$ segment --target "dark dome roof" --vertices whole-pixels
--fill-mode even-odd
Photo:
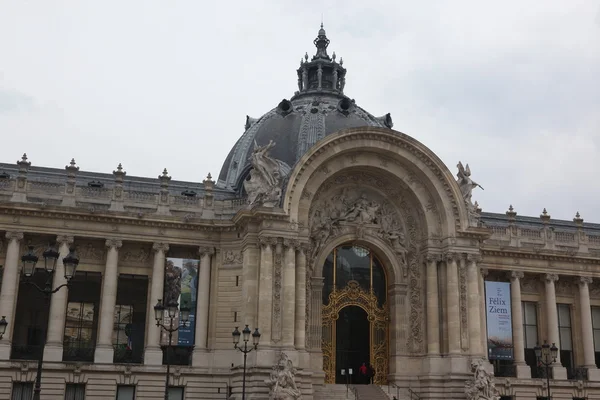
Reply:
[[[298,160],[318,141],[330,134],[346,128],[371,126],[392,128],[392,123],[390,114],[377,118],[356,105],[354,101],[345,96],[343,92],[346,72],[342,59],[338,64],[335,54],[331,57],[327,54],[328,40],[322,27],[314,42],[318,52],[309,62],[306,54],[298,71],[298,90],[290,100],[282,100],[279,105],[258,119],[247,117],[245,131],[228,155],[219,174],[218,185],[222,187],[237,189],[250,169],[250,156],[256,145],[261,146],[268,144],[271,140],[277,144],[270,152],[270,156],[282,162],[291,169]]]

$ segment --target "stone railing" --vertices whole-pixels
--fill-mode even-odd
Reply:
[[[229,219],[247,204],[245,199],[215,199],[212,189],[214,182],[205,183],[205,191],[193,196],[166,194],[161,194],[161,189],[158,184],[155,192],[140,190],[130,190],[116,182],[113,187],[76,186],[72,183],[69,191],[69,183],[66,178],[64,183],[30,179],[27,180],[25,185],[18,185],[17,179],[13,176],[9,179],[0,179],[0,202],[12,204],[25,203],[29,205],[52,206],[60,206],[80,209],[90,212],[109,212],[113,211],[128,212],[139,216],[140,214],[149,215],[154,214],[180,217],[186,220],[211,219]],[[164,192],[166,187],[161,188]]]
[[[521,227],[515,224],[504,226],[489,226],[491,233],[491,237],[485,242],[491,245],[498,245],[502,247],[515,247],[531,249],[535,251],[550,250],[567,254],[584,253],[588,253],[596,256],[600,256],[600,232],[597,234],[588,234],[582,226],[574,227],[571,229],[560,226],[554,226],[550,223],[538,229],[530,227]]]

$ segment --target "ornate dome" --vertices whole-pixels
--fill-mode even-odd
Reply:
[[[322,24],[318,36],[314,41],[317,51],[310,61],[308,54],[304,56],[297,71],[298,79],[298,90],[290,100],[284,99],[273,109],[258,119],[247,117],[244,133],[230,152],[224,163],[218,178],[218,186],[241,191],[242,183],[251,169],[250,156],[256,147],[266,145],[272,140],[275,144],[269,155],[280,162],[282,173],[288,173],[294,165],[316,142],[333,133],[345,128],[371,126],[393,128],[390,113],[378,118],[356,105],[355,101],[344,94],[346,70],[343,66],[343,58],[337,62],[335,53],[330,57],[327,52],[329,42]]]

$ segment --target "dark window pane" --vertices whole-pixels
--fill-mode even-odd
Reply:
[[[33,393],[33,382],[13,382],[12,389],[11,400],[31,400]]]

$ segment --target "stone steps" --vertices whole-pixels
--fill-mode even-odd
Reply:
[[[357,400],[389,400],[388,393],[384,392],[382,388],[376,385],[355,385],[354,387],[357,394]]]
[[[314,400],[343,400],[350,399],[354,400],[354,396],[351,390],[347,390],[346,385],[340,384],[326,384],[321,387],[316,388],[313,397]],[[348,392],[348,397],[346,396]]]

